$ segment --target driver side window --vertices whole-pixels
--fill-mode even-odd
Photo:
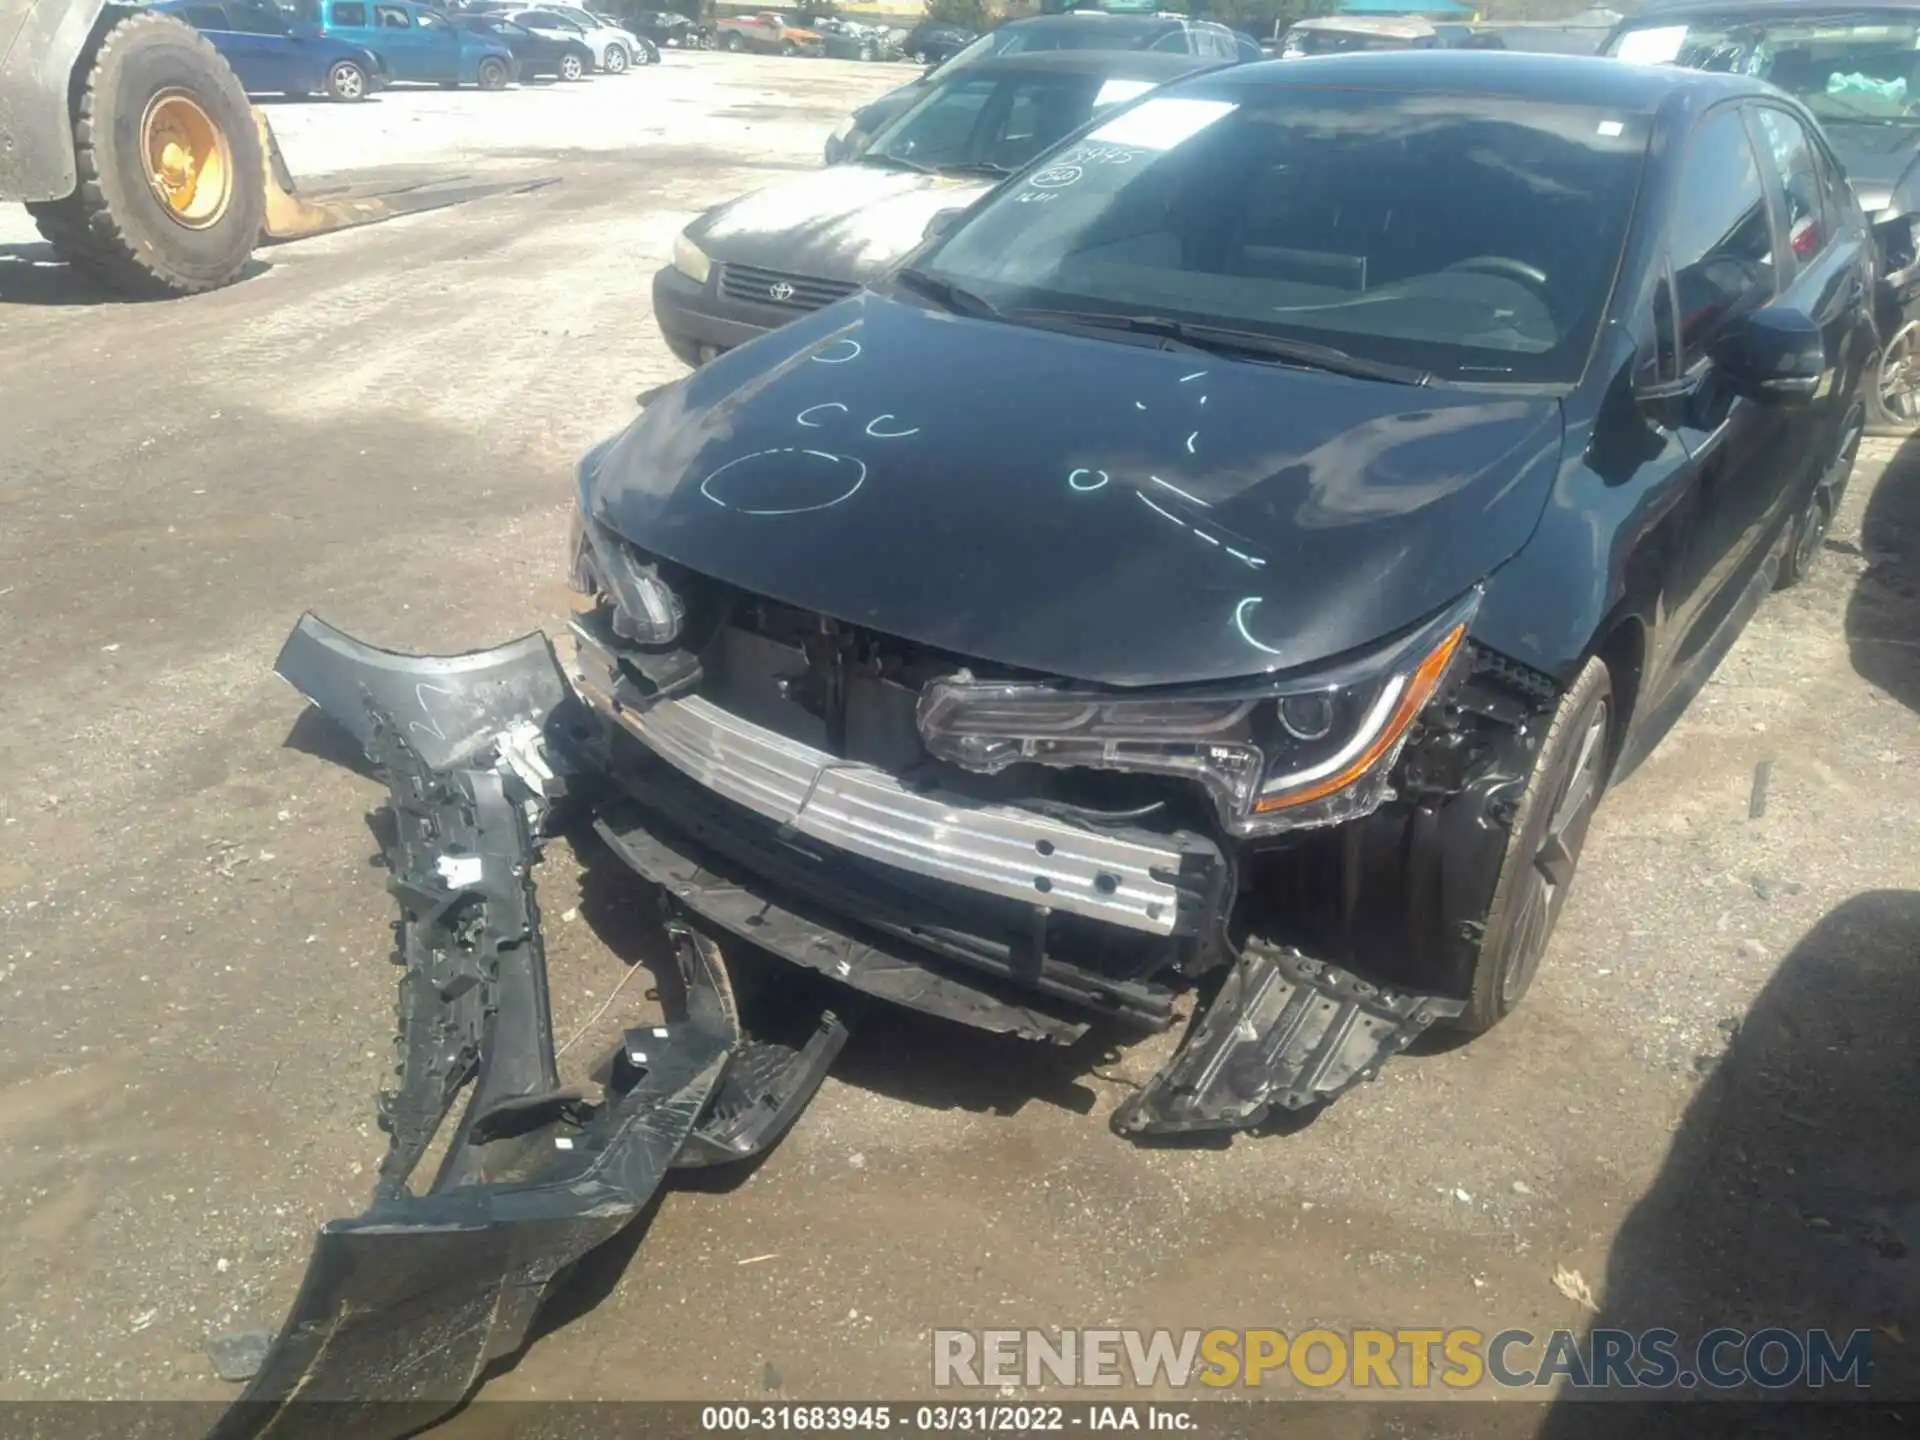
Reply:
[[[1770,302],[1777,290],[1773,237],[1761,175],[1744,120],[1735,107],[1714,111],[1697,126],[1691,139],[1675,207],[1669,223],[1669,254],[1677,303],[1677,326],[1682,370],[1690,369],[1731,319]]]

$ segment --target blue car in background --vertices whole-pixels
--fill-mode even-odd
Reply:
[[[284,10],[266,0],[167,0],[150,8],[176,16],[196,28],[222,54],[249,94],[276,93],[304,97],[320,91],[342,103],[358,101],[384,86],[391,77],[380,57],[361,46],[328,37],[313,28],[300,26]]]
[[[501,90],[519,73],[511,51],[497,36],[456,28],[443,8],[404,0],[288,0],[295,21],[329,37],[364,48],[384,61],[395,81],[437,83],[449,88],[468,83],[489,90]]]

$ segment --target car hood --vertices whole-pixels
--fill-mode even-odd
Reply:
[[[933,312],[867,292],[724,355],[659,395],[629,428],[581,465],[582,504],[591,517],[646,550],[763,596],[968,657],[1093,682],[1130,685],[1207,681],[1307,665],[1387,637],[1459,596],[1525,544],[1541,513],[1560,454],[1562,422],[1556,399],[1418,388],[1219,359]]]
[[[968,205],[992,182],[892,170],[851,163],[814,171],[751,193],[709,211],[688,228],[688,236],[714,259],[829,279],[862,281],[881,273],[922,241],[928,220],[941,211]]]
[[[1870,218],[1886,207],[1896,184],[1920,151],[1920,127],[1900,125],[1854,124],[1828,118],[1821,125],[1837,157],[1841,160],[1862,207]]]

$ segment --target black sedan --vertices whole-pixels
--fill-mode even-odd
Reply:
[[[1819,120],[1863,208],[1880,233],[1884,253],[1876,316],[1884,345],[1868,394],[1869,430],[1904,436],[1920,425],[1920,273],[1910,212],[1920,208],[1920,2],[1848,4],[1841,0],[1653,0],[1607,39],[1602,52],[1619,59],[1754,75],[1792,94]]]
[[[1126,1133],[1244,1125],[1342,1093],[1435,1021],[1484,1032],[1520,1004],[1544,958],[1603,792],[1659,741],[1769,592],[1806,574],[1855,463],[1871,349],[1872,238],[1809,111],[1757,80],[1588,59],[1443,50],[1230,67],[1165,87],[1043,156],[962,215],[885,283],[727,354],[657,395],[630,428],[583,459],[574,566],[580,682],[627,800],[602,825],[626,860],[717,926],[845,983],[987,1028],[1070,1041],[1096,1019],[1152,1030],[1173,1023],[1177,991],[1211,970],[1224,974],[1171,1063],[1116,1114]]]
[[[1026,162],[1108,108],[1133,100],[1159,84],[1215,63],[1184,55],[1067,51],[1015,55],[979,62],[926,89],[916,106],[884,130],[853,163],[808,172],[717,206],[694,221],[676,241],[671,263],[655,275],[654,314],[672,351],[691,365],[855,291],[920,243],[933,216],[967,205]]]
[[[523,80],[544,74],[568,81],[579,81],[594,70],[593,52],[583,41],[542,36],[497,14],[469,14],[454,16],[453,23],[460,29],[496,37],[511,50]]]

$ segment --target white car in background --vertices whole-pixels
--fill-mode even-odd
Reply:
[[[638,60],[644,64],[643,48],[635,37],[623,29],[606,24],[586,11],[569,5],[542,5],[537,7],[508,11],[506,17],[522,27],[549,38],[560,39],[576,38],[584,41],[593,52],[595,68],[604,73],[617,74],[625,72]]]

